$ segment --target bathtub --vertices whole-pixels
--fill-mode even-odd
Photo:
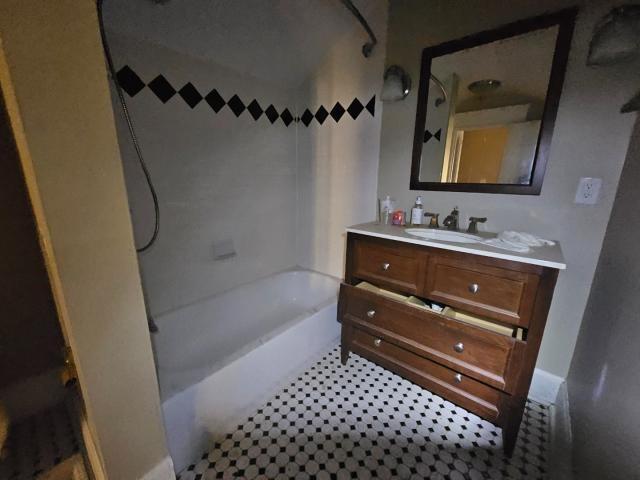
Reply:
[[[247,412],[261,404],[310,363],[318,354],[337,342],[339,331],[336,315],[337,296],[339,281],[332,277],[308,270],[291,270],[272,275],[160,316],[156,320],[159,331],[153,335],[168,445],[176,471],[180,471],[198,458],[218,436],[224,433],[244,417]]]

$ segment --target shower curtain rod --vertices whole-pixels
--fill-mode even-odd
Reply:
[[[371,54],[375,45],[377,44],[377,39],[374,33],[366,20],[351,0],[341,0],[345,6],[356,18],[358,20],[369,36],[371,40],[363,45],[362,50],[363,55],[368,58]]]

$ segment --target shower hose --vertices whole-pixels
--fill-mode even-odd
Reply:
[[[145,177],[149,190],[153,200],[154,212],[154,227],[152,235],[144,245],[135,249],[139,253],[146,251],[154,244],[157,239],[159,231],[160,213],[158,199],[149,171],[145,162],[143,156],[134,128],[132,120],[125,101],[124,93],[117,79],[115,70],[105,31],[103,17],[103,0],[97,0],[97,9],[99,25],[103,48],[109,73],[115,87],[117,94],[138,160]]]

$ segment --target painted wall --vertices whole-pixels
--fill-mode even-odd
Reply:
[[[43,0],[8,0],[0,3],[0,78],[45,250],[45,256],[60,317],[74,353],[92,436],[100,448],[102,464],[107,478],[117,480],[140,478],[168,457],[161,420],[159,396],[146,320],[122,169],[99,35],[94,0],[61,0],[53,3]],[[156,478],[172,478],[170,468]]]
[[[638,377],[640,330],[638,315],[640,308],[640,252],[637,247],[640,240],[640,222],[637,215],[640,198],[638,183],[640,176],[640,122],[637,122],[621,178],[581,329],[567,380],[573,438],[573,456],[576,478],[587,479],[616,478],[637,478],[640,471],[640,418],[637,413],[637,400],[640,396],[640,383]]]
[[[160,233],[157,243],[139,256],[145,289],[152,314],[157,315],[200,300],[243,283],[295,266],[296,172],[296,150],[295,123],[285,124],[280,117],[272,124],[264,112],[256,121],[247,108],[238,117],[229,106],[229,100],[236,94],[246,108],[255,98],[263,111],[272,104],[279,114],[288,109],[295,114],[295,97],[293,92],[242,73],[156,45],[108,31],[113,58],[118,70],[127,64],[147,85],[161,74],[177,91],[190,82],[205,98],[214,88],[227,103],[217,113],[203,98],[192,109],[178,92],[163,103],[148,85],[132,96],[125,94],[144,156],[157,191],[160,204]],[[154,217],[152,200],[132,145],[121,108],[114,94],[114,106],[137,245],[143,245],[151,235]],[[237,255],[231,258],[216,260],[220,243],[233,246]]]
[[[369,58],[362,57],[360,49],[366,38],[360,27],[336,40],[331,46],[325,59],[300,89],[298,105],[310,107],[314,114],[322,104],[329,113],[338,101],[346,110],[356,97],[365,106],[375,95],[374,115],[365,108],[354,120],[347,111],[337,122],[329,115],[322,125],[313,120],[308,128],[300,124],[298,128],[298,263],[306,267],[338,277],[343,277],[345,246],[345,228],[350,225],[374,220],[376,215],[376,189],[382,108],[379,96],[382,87],[387,17],[387,1],[377,1],[373,7],[370,3],[367,19],[378,38],[378,44]]]
[[[637,90],[639,69],[637,63],[599,69],[586,67],[585,60],[594,25],[615,3],[611,1],[579,1],[581,8],[576,27],[556,123],[544,185],[540,196],[513,196],[444,192],[421,192],[408,190],[417,96],[416,87],[404,102],[385,105],[382,124],[378,197],[390,194],[408,209],[418,194],[424,195],[426,209],[446,215],[456,205],[460,207],[463,226],[469,216],[488,216],[488,222],[482,227],[488,231],[512,229],[532,232],[561,242],[568,269],[560,274],[537,366],[560,377],[566,377],[570,363],[632,129],[634,115],[620,115],[619,109]],[[501,2],[471,2],[459,0],[407,0],[390,4],[386,65],[399,64],[409,70],[415,85],[418,80],[421,49],[513,21],[576,4],[572,1],[545,0],[536,2],[521,0],[510,2],[507,9]],[[574,205],[573,201],[578,181],[581,176],[601,177],[603,181],[600,203],[595,206]]]

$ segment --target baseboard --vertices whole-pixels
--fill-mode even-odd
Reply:
[[[568,394],[566,382],[563,382],[559,389],[558,395],[554,404],[550,406],[550,455],[548,460],[549,480],[573,480],[572,461],[572,437],[569,404]]]
[[[540,369],[536,368],[534,372],[528,396],[531,399],[540,403],[547,405],[555,403],[560,387],[564,382],[564,378],[555,375]]]
[[[176,476],[175,474],[172,460],[170,456],[167,456],[159,463],[153,468],[144,475],[140,480],[175,480]]]

